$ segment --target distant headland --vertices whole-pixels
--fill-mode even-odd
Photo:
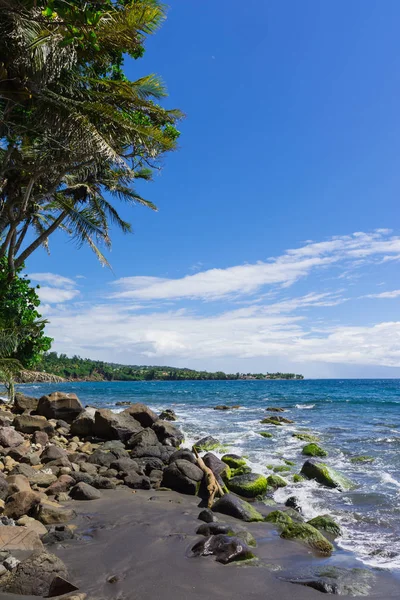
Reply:
[[[77,356],[69,357],[65,354],[54,352],[48,352],[42,356],[40,363],[35,366],[35,373],[40,381],[45,381],[48,376],[50,382],[56,377],[71,381],[151,381],[206,380],[300,380],[304,379],[302,374],[275,372],[277,373],[240,373],[228,374],[221,371],[212,372],[166,366],[147,366],[129,365],[93,360]],[[31,377],[26,380],[22,377],[19,382],[32,381]]]

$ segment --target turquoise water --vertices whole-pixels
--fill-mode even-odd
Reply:
[[[59,389],[76,393],[84,404],[113,408],[117,402],[127,400],[144,402],[157,411],[170,407],[174,409],[189,444],[203,435],[210,434],[218,438],[228,451],[246,455],[254,470],[266,474],[270,473],[266,465],[283,465],[282,456],[297,464],[286,478],[290,483],[293,473],[299,472],[304,459],[300,454],[304,443],[292,437],[294,431],[309,430],[319,435],[322,445],[329,453],[326,462],[347,474],[358,486],[353,492],[340,492],[323,488],[314,482],[292,483],[276,492],[274,497],[279,501],[296,494],[307,518],[328,512],[340,520],[344,533],[339,543],[343,550],[351,551],[366,564],[398,571],[400,567],[400,380],[305,380],[301,381],[158,382],[137,382],[38,384],[18,386],[26,393],[37,396]],[[260,425],[261,419],[272,414],[265,411],[270,405],[288,409],[284,416],[296,421],[293,425],[279,427]],[[353,464],[350,459],[359,455],[370,455],[376,460],[370,464]],[[241,409],[226,412],[212,410],[216,404],[239,404]],[[257,432],[267,430],[273,434],[273,439],[264,439]]]

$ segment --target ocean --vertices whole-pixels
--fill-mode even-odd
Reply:
[[[217,438],[228,452],[244,455],[255,472],[268,474],[272,472],[266,465],[284,465],[283,458],[294,462],[291,472],[280,474],[288,480],[288,486],[275,492],[274,498],[281,503],[291,495],[297,496],[306,519],[328,512],[339,521],[344,533],[337,543],[345,556],[351,551],[364,564],[400,573],[400,380],[304,380],[300,381],[200,381],[174,382],[94,382],[55,384],[21,384],[18,389],[29,395],[39,396],[57,389],[76,393],[83,404],[120,410],[115,403],[123,401],[144,402],[156,411],[172,408],[178,416],[178,424],[185,433],[188,447],[202,436],[211,435]],[[309,481],[293,484],[293,474],[299,472],[305,459],[300,453],[305,443],[291,436],[295,432],[311,432],[319,436],[321,445],[329,452],[329,456],[323,460],[348,476],[358,485],[352,492],[342,492],[325,488]],[[260,420],[275,413],[265,411],[269,407],[282,407],[288,411],[283,414],[296,422],[282,427],[261,425]],[[212,408],[219,404],[241,405],[239,410],[219,411]],[[350,459],[366,454],[375,460],[369,463],[355,463]],[[273,438],[262,438],[258,432],[267,430],[273,434]]]

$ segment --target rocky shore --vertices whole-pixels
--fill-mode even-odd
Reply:
[[[178,598],[197,598],[195,590],[190,591],[190,582],[204,568],[204,577],[210,575],[215,597],[243,597],[247,591],[238,582],[234,591],[225,579],[223,564],[235,569],[235,580],[250,568],[260,599],[264,583],[287,597],[296,590],[296,598],[312,598],[324,593],[378,597],[384,587],[387,599],[396,592],[391,580],[362,569],[346,568],[332,564],[324,570],[327,559],[335,553],[335,539],[341,534],[340,527],[329,515],[321,515],[305,523],[296,496],[288,497],[285,505],[277,505],[271,497],[276,488],[287,485],[278,473],[267,476],[251,472],[244,457],[226,453],[219,459],[213,451],[220,449],[219,441],[209,436],[197,441],[192,448],[184,448],[184,434],[173,424],[175,414],[169,408],[159,415],[143,404],[128,404],[121,412],[82,406],[76,395],[56,392],[38,399],[18,394],[13,406],[0,405],[0,597],[59,597],[77,600],[100,598],[131,598],[128,591],[140,581],[144,595],[163,598],[162,589],[151,591],[151,581],[144,582],[132,557],[136,557],[146,573],[155,556],[186,574],[189,579],[180,581]],[[306,477],[330,488],[351,489],[354,483],[322,462],[324,451],[310,436],[303,450],[305,461],[299,477]],[[280,427],[288,421],[272,409],[265,422]],[[91,566],[96,554],[104,555],[104,573]],[[214,579],[217,564],[222,571],[218,571],[220,586]],[[195,557],[210,556],[204,563]],[[210,573],[209,560],[215,565]]]

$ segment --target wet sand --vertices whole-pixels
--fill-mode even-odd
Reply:
[[[319,591],[285,581],[279,578],[306,574],[311,567],[327,564],[325,559],[316,557],[304,547],[294,542],[281,540],[274,527],[267,523],[246,523],[218,514],[218,521],[246,527],[259,542],[255,552],[259,560],[258,566],[247,566],[234,563],[225,566],[216,562],[214,556],[188,558],[188,550],[199,537],[194,532],[201,523],[198,519],[200,499],[167,491],[136,491],[121,489],[117,491],[104,492],[103,499],[90,502],[74,502],[73,507],[78,513],[75,522],[83,539],[47,548],[64,560],[69,570],[71,581],[79,587],[79,592],[86,592],[89,600],[107,600],[203,600],[207,598],[226,600],[252,599],[311,600],[326,597]],[[390,599],[399,597],[399,584],[389,575],[378,572],[368,598]],[[17,598],[0,594],[0,598]],[[343,568],[355,565],[342,564]]]

